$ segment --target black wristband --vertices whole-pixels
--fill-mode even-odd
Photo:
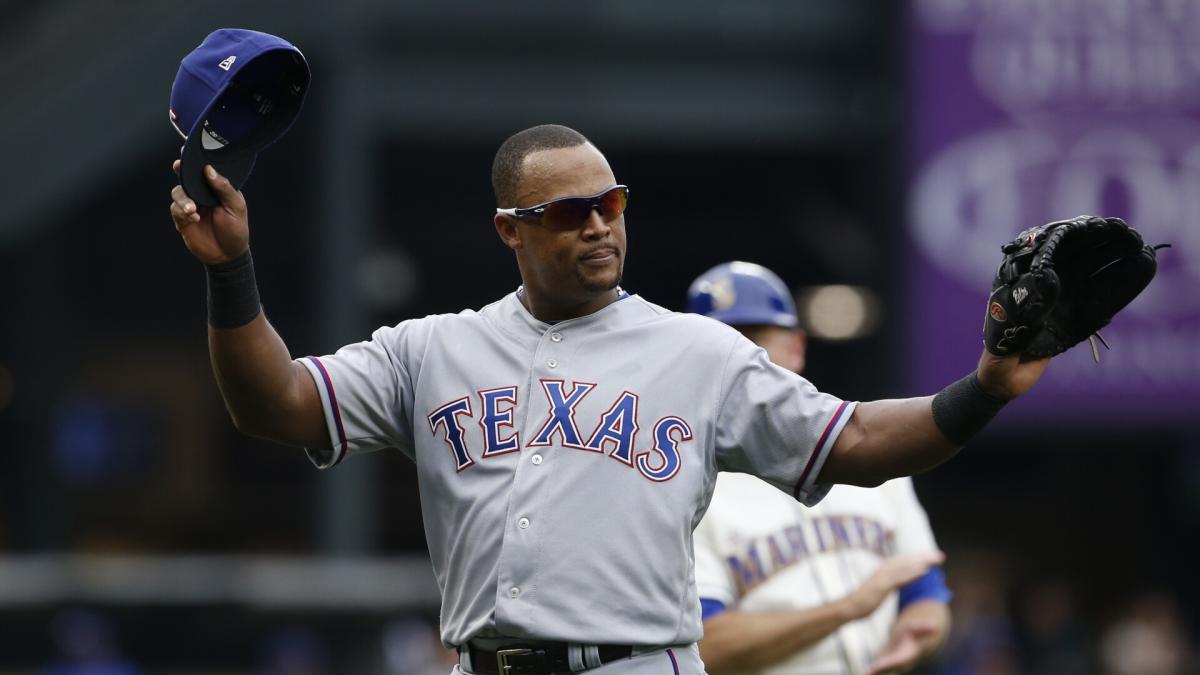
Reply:
[[[971,374],[948,386],[934,397],[932,403],[932,411],[935,424],[946,438],[958,445],[962,445],[979,431],[1006,405],[1007,401],[993,396],[984,391],[978,380],[976,373]]]
[[[244,254],[237,258],[226,262],[205,266],[207,274],[207,288],[208,324],[214,328],[223,329],[236,328],[250,323],[261,311],[261,303],[254,272],[253,260],[248,249]]]

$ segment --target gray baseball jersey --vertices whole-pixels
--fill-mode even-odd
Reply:
[[[507,636],[590,644],[682,645],[701,638],[699,604],[693,573],[692,532],[708,504],[718,470],[752,473],[805,503],[817,503],[827,490],[814,482],[828,453],[853,411],[854,404],[819,392],[802,377],[771,364],[762,350],[724,324],[696,315],[673,313],[630,294],[591,315],[551,324],[539,321],[522,305],[517,291],[480,310],[415,319],[377,330],[369,341],[350,345],[330,356],[299,359],[310,371],[320,392],[333,449],[308,452],[318,467],[331,467],[353,453],[393,446],[415,461],[429,551],[442,597],[442,641],[459,646],[475,637]]]

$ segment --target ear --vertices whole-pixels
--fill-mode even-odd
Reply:
[[[797,328],[792,333],[792,348],[796,356],[798,365],[796,372],[803,373],[806,363],[807,333],[801,329]]]
[[[497,213],[494,217],[494,223],[497,233],[504,244],[514,251],[520,250],[522,247],[520,232],[515,219],[507,214],[501,214]]]

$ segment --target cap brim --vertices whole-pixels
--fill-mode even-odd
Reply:
[[[204,148],[203,139],[205,133],[202,128],[196,128],[190,133],[183,147],[179,176],[180,184],[189,197],[201,206],[214,207],[220,205],[220,199],[212,189],[204,174],[204,165],[212,165],[217,172],[229,180],[235,189],[240,189],[251,173],[256,159],[256,152],[222,149],[210,150]],[[202,127],[203,121],[207,115],[207,111],[197,126]]]
[[[710,317],[732,326],[764,325],[771,325],[786,328],[796,328],[800,325],[797,317],[784,312],[740,311],[735,310],[731,311],[718,311],[705,314]]]

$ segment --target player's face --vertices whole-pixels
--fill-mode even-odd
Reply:
[[[777,365],[797,373],[803,372],[805,360],[806,335],[801,330],[769,325],[765,326],[739,326],[738,329],[749,339],[765,349],[770,360]]]
[[[564,307],[583,306],[614,289],[621,279],[626,249],[626,238],[623,214],[607,221],[594,209],[580,228],[562,231],[553,229],[535,219],[512,218],[515,228],[511,238],[501,235],[516,252],[526,288],[552,303]],[[517,201],[519,207],[533,206],[563,197],[596,195],[617,184],[612,171],[603,155],[591,143],[579,146],[531,153],[525,160]]]

